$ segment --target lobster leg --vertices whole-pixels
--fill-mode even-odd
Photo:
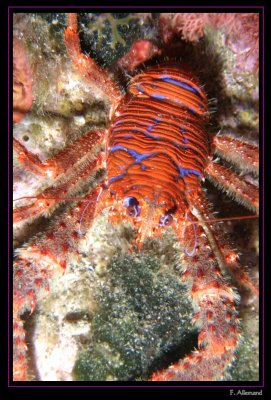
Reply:
[[[187,285],[191,290],[192,303],[196,312],[194,319],[200,330],[198,341],[199,349],[194,351],[186,357],[167,369],[154,374],[150,380],[155,381],[210,381],[219,380],[225,369],[233,361],[235,349],[239,340],[240,333],[239,328],[235,321],[237,320],[237,312],[235,307],[235,303],[238,297],[223,277],[218,263],[209,243],[206,235],[202,227],[197,226],[198,245],[200,252],[196,250],[194,256],[187,259],[188,255],[184,259],[184,264],[187,260],[191,267],[184,271],[183,276]],[[181,235],[179,229],[175,225],[175,231],[177,235]]]
[[[13,218],[15,223],[47,213],[59,202],[61,198],[68,198],[68,196],[72,196],[85,179],[89,178],[95,171],[101,167],[101,159],[94,160],[95,154],[99,149],[99,142],[103,137],[103,132],[89,132],[82,136],[52,158],[43,163],[38,160],[33,160],[34,155],[30,153],[20,145],[22,148],[19,152],[19,157],[21,161],[29,170],[34,171],[36,167],[43,173],[54,177],[59,176],[65,172],[67,177],[61,177],[59,184],[45,190],[37,196],[36,200],[30,205],[18,207],[14,210]],[[17,151],[19,142],[15,141]],[[78,163],[75,163],[78,159],[82,160]]]
[[[42,163],[36,155],[31,153],[17,140],[13,138],[13,148],[17,154],[18,160],[25,169],[38,175],[54,178],[65,172],[80,159],[92,151],[95,145],[103,139],[104,131],[91,131],[80,136],[76,141],[68,145],[62,150],[58,152],[58,154]]]
[[[66,43],[67,51],[74,65],[79,72],[90,82],[96,85],[99,90],[106,94],[115,105],[117,105],[119,101],[123,96],[121,91],[115,83],[103,69],[97,65],[95,61],[88,56],[84,55],[81,51],[80,44],[80,40],[78,32],[77,15],[76,13],[68,13],[68,25],[65,32],[65,39]]]
[[[28,245],[18,250],[14,265],[14,272],[13,287],[14,291],[13,312],[14,340],[14,347],[13,351],[14,359],[14,380],[22,381],[27,379],[27,370],[26,363],[27,347],[25,341],[25,333],[21,316],[26,310],[34,311],[38,295],[41,289],[49,290],[50,280],[55,279],[62,274],[66,266],[67,254],[72,250],[76,249],[80,238],[79,230],[82,214],[84,211],[84,223],[91,225],[97,209],[94,205],[103,189],[103,184],[99,184],[86,198],[90,201],[90,206],[86,208],[84,202],[79,202],[60,218],[56,221],[55,225],[47,230],[39,240],[28,243]]]
[[[200,215],[198,215],[198,219],[202,222],[202,225],[214,250],[216,254],[216,258],[220,260],[220,267],[222,270],[226,268],[230,273],[234,279],[236,283],[250,289],[256,296],[259,296],[259,289],[252,280],[249,274],[245,268],[238,262],[238,254],[227,243],[227,241],[224,236],[219,230],[220,226],[218,225],[216,226],[212,223],[205,223],[202,221],[208,221],[208,219],[212,219],[213,215],[210,211],[210,207],[206,199],[199,197],[197,200],[197,208],[200,209]]]
[[[215,147],[215,153],[223,158],[228,161],[238,166],[240,170],[254,173],[256,176],[259,172],[259,151],[258,147],[252,144],[244,142],[240,139],[232,138],[231,136],[223,135],[216,135],[213,140],[213,143]]]
[[[241,178],[238,174],[220,164],[215,162],[210,162],[206,169],[206,176],[212,183],[232,196],[239,202],[248,208],[255,212],[258,212],[259,204],[259,199],[258,188],[253,177],[250,176]],[[230,162],[238,168],[241,172],[251,174],[255,176],[258,175],[259,169],[259,152],[257,146],[226,135],[217,135],[213,140],[215,154]]]
[[[182,260],[183,270],[183,279],[191,293],[191,299],[196,313],[193,320],[199,328],[198,349],[165,370],[153,374],[151,381],[209,381],[220,380],[223,376],[225,369],[234,361],[234,353],[240,337],[239,321],[236,308],[239,296],[231,287],[230,283],[224,278],[223,270],[228,266],[233,274],[240,276],[245,285],[250,280],[245,271],[239,268],[236,261],[237,257],[233,258],[234,252],[225,247],[223,252],[217,243],[218,230],[216,231],[215,227],[209,228],[205,221],[212,217],[207,209],[207,202],[202,199],[197,198],[190,219],[195,222],[202,222],[202,224],[195,223],[194,225],[183,228],[181,223],[175,223],[173,227],[180,242],[184,242],[185,238],[196,244],[191,256],[185,255]],[[232,262],[227,262],[230,257]]]
[[[207,166],[206,170],[206,178],[222,190],[231,195],[239,202],[248,208],[257,213],[259,206],[259,199],[258,188],[251,181],[242,179],[234,172],[228,169],[224,166],[214,162],[212,162]]]

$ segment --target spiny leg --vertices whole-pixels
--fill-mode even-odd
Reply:
[[[13,138],[13,148],[17,154],[18,160],[21,164],[27,170],[35,174],[55,178],[61,174],[66,172],[69,168],[88,153],[92,151],[93,147],[99,142],[100,142],[104,135],[104,131],[90,131],[85,134],[81,135],[78,139],[61,150],[53,157],[42,163],[38,157],[38,156],[28,151],[17,139]]]
[[[65,38],[67,50],[68,53],[75,66],[78,70],[89,82],[94,84],[104,93],[108,96],[116,106],[120,100],[123,96],[121,91],[115,83],[103,69],[97,65],[95,61],[81,52],[80,40],[78,32],[77,13],[68,13],[68,25],[65,31]]]
[[[75,207],[57,219],[54,227],[49,227],[43,236],[34,239],[25,247],[16,251],[16,257],[14,265],[14,350],[14,380],[27,380],[25,331],[20,317],[23,312],[27,310],[33,311],[35,307],[37,295],[37,291],[43,288],[49,290],[49,280],[62,273],[66,265],[66,261],[67,253],[76,247],[77,243],[80,239],[79,231],[81,215],[84,211],[84,223],[91,224],[96,208],[96,202],[103,187],[101,183],[87,195],[86,199],[90,201],[90,206],[86,208],[86,202],[78,202]],[[83,162],[75,165],[67,179],[61,179],[61,183],[57,186],[46,189],[41,195],[45,197],[67,197],[68,194],[72,194],[79,183],[93,173],[102,166],[102,160],[100,156],[93,161],[93,137],[89,136],[90,142],[82,152],[86,152],[87,159],[83,158]],[[36,211],[42,212],[46,211],[48,205],[52,206],[51,202],[57,201],[56,199],[48,200],[39,198],[32,206],[20,207],[15,211],[15,220],[18,220],[29,217],[33,217]],[[76,155],[80,151],[80,147],[77,142],[71,146],[68,152],[72,160],[76,160]],[[58,155],[55,163],[63,167],[69,158],[64,159]],[[97,137],[101,137],[96,132]]]
[[[235,306],[238,296],[232,288],[230,284],[224,277],[221,270],[221,261],[224,256],[218,254],[211,241],[209,236],[201,225],[195,223],[197,241],[195,250],[191,256],[185,255],[182,260],[183,268],[183,279],[191,293],[192,303],[196,312],[193,321],[196,323],[200,330],[198,341],[198,350],[193,351],[187,356],[165,370],[155,373],[150,380],[157,381],[213,381],[221,379],[225,370],[233,361],[236,347],[239,341],[240,333],[238,318]],[[193,227],[189,227],[184,230],[181,223],[176,222],[173,226],[176,234],[180,241],[184,242],[185,238],[194,241],[194,231]],[[192,214],[197,214],[197,218],[191,214],[191,220],[197,222],[199,217],[203,218],[200,208],[195,208]]]
[[[229,243],[230,240],[226,238],[221,225],[214,222],[208,223],[208,220],[214,219],[213,211],[211,206],[203,196],[198,197],[195,211],[198,221],[201,223],[216,257],[219,263],[220,269],[231,274],[236,283],[250,289],[254,294],[259,295],[259,289],[252,280],[248,272],[238,261],[239,257],[237,253]]]
[[[76,249],[81,238],[79,231],[82,215],[84,212],[84,225],[90,226],[94,218],[97,211],[96,204],[100,195],[103,190],[103,183],[101,183],[86,196],[90,204],[87,208],[85,202],[79,201],[63,215],[54,222],[54,226],[48,228],[41,237],[31,241],[23,248],[16,251],[16,258],[14,263],[13,296],[14,294],[13,308],[14,346],[13,353],[14,359],[13,366],[14,380],[23,381],[27,379],[27,364],[26,360],[27,352],[27,347],[25,341],[25,332],[21,315],[27,310],[34,311],[38,294],[41,288],[49,290],[50,280],[55,279],[62,274],[66,267],[67,257],[69,252]],[[102,208],[99,204],[99,212]]]
[[[218,187],[223,191],[232,196],[237,201],[253,211],[253,212],[257,212],[259,207],[259,198],[258,187],[253,184],[250,180],[246,180],[242,177],[238,176],[235,172],[213,161],[209,164],[205,170],[206,174],[206,178],[211,181],[214,185]]]
[[[258,147],[251,143],[248,143],[236,138],[226,135],[216,135],[214,138],[213,143],[215,147],[215,153],[223,158],[239,167],[240,170],[244,172],[251,172],[257,176],[259,172],[259,151]]]
[[[73,143],[69,145],[63,150],[60,151],[57,155],[43,163],[39,162],[38,167],[43,172],[51,175],[55,178],[65,173],[64,177],[60,177],[60,182],[56,181],[54,186],[46,189],[38,195],[35,201],[30,205],[18,207],[14,210],[13,218],[15,223],[26,219],[33,218],[50,211],[52,207],[59,203],[61,198],[72,196],[75,191],[88,176],[93,175],[94,172],[101,167],[101,159],[94,159],[96,152],[100,146],[99,143],[102,140],[104,133],[99,131],[95,132],[89,132],[78,139]],[[23,164],[33,171],[36,164],[32,162],[32,153],[30,153],[31,158],[29,160],[29,152],[23,148],[21,156]]]
[[[215,155],[216,154],[237,167],[243,176],[238,175],[237,173],[214,161],[209,164],[206,169],[206,178],[210,180],[215,185],[249,209],[257,213],[259,206],[259,197],[258,188],[254,177],[258,175],[259,169],[259,148],[253,144],[244,142],[240,139],[234,138],[228,135],[217,135],[213,142]],[[246,176],[247,173],[253,176]]]

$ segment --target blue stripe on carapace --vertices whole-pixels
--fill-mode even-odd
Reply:
[[[146,94],[151,98],[159,100],[167,100],[172,101],[176,103],[182,105],[180,106],[184,107],[190,112],[194,115],[196,115],[198,114],[196,110],[195,109],[191,107],[187,107],[187,104],[177,99],[163,95],[158,93],[148,94],[143,88],[140,84],[137,84],[137,88],[139,91],[140,92]],[[189,85],[183,84],[184,85],[188,86]],[[176,82],[178,82],[177,80]],[[191,89],[193,89],[192,87]]]
[[[162,100],[166,99],[166,96],[159,94],[154,93],[156,94],[151,94],[150,97],[160,100]]]
[[[126,171],[125,173],[120,174],[116,176],[110,178],[109,180],[109,184],[111,184],[111,183],[121,179],[126,175]]]
[[[170,83],[171,83],[178,86],[190,91],[200,96],[201,96],[200,91],[195,88],[189,85],[188,84],[174,79],[169,76],[165,75],[161,75],[159,78],[164,81]]]
[[[146,137],[154,139],[159,141],[171,143],[173,145],[178,147],[179,148],[187,149],[190,147],[188,146],[182,145],[178,142],[170,139],[165,138],[159,135],[150,134],[142,129],[132,129],[131,132],[134,133],[141,133],[145,135]],[[122,131],[121,129],[114,129],[114,134],[119,133],[123,132]],[[124,139],[134,138],[134,136],[123,136]],[[146,126],[146,124],[141,123],[137,122],[137,125]],[[124,121],[121,122],[124,123]]]
[[[164,138],[158,135],[150,134],[143,130],[137,129],[133,129],[132,132],[137,132],[142,133],[147,137],[164,142],[170,143],[175,146],[179,148],[186,149],[190,148],[188,147],[190,146],[185,146],[180,144],[180,143],[174,141],[166,138]]]
[[[178,165],[178,169],[180,173],[180,176],[183,178],[188,175],[191,174],[198,175],[196,176],[202,177],[202,174],[196,170],[191,169],[187,169],[183,168],[182,167]]]
[[[157,155],[158,153],[140,154],[134,150],[130,149],[120,145],[116,146],[114,146],[110,149],[110,153],[119,150],[125,151],[129,153],[136,161],[136,163],[142,163],[140,162],[150,157],[153,157]]]
[[[151,157],[155,157],[160,154],[165,154],[163,155],[169,156],[165,153],[161,152],[157,153],[141,154],[133,150],[120,145],[118,146],[113,146],[110,151],[110,152],[114,152],[120,150],[128,152],[136,161],[136,163],[140,163],[144,160]],[[172,161],[177,167],[180,173],[180,176],[183,178],[189,174],[193,174],[199,176],[201,178],[202,174],[195,170],[191,169],[187,169],[183,168],[179,165],[173,160]],[[120,174],[123,175],[125,174]],[[120,179],[122,178],[117,178]]]
[[[155,118],[153,124],[152,125],[148,125],[147,129],[148,131],[152,131],[152,130],[161,120],[157,118]]]

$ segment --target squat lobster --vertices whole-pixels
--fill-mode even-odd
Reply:
[[[141,248],[146,238],[161,235],[167,226],[171,225],[179,241],[186,244],[187,253],[183,258],[183,264],[190,267],[183,270],[183,279],[191,293],[192,303],[195,309],[194,320],[199,328],[198,349],[165,370],[152,374],[151,381],[181,381],[218,380],[232,360],[240,337],[240,329],[235,304],[239,297],[221,272],[226,264],[233,276],[257,292],[247,273],[238,265],[237,256],[222,240],[223,246],[219,245],[220,235],[218,228],[213,223],[200,183],[204,176],[231,192],[239,187],[236,197],[254,211],[258,210],[258,194],[256,188],[222,165],[213,162],[211,156],[212,147],[217,153],[240,166],[240,151],[242,155],[242,166],[254,173],[258,169],[257,147],[223,135],[210,139],[206,131],[208,116],[207,99],[196,78],[180,66],[170,63],[155,66],[132,78],[127,94],[125,96],[110,76],[89,57],[81,53],[76,14],[69,14],[65,38],[68,53],[76,69],[90,82],[107,95],[112,104],[110,112],[110,128],[104,132],[89,132],[44,163],[27,151],[18,141],[14,140],[14,146],[20,162],[30,171],[57,179],[64,176],[71,164],[75,167],[58,184],[43,191],[33,204],[16,208],[14,214],[14,223],[45,213],[47,209],[55,206],[60,198],[68,198],[78,182],[104,167],[107,173],[106,177],[85,196],[91,205],[86,208],[81,201],[41,237],[37,243],[32,242],[20,251],[14,264],[14,380],[27,380],[25,333],[20,315],[26,308],[34,310],[36,301],[36,291],[41,287],[49,288],[50,279],[65,268],[67,253],[76,248],[80,240],[79,228],[82,217],[90,224],[103,209],[110,208],[112,223],[133,220],[138,232],[135,241],[136,247]],[[93,157],[105,144],[105,154]],[[77,164],[77,159],[86,159],[83,167]]]

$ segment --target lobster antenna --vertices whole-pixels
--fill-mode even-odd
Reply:
[[[186,220],[189,220],[192,224],[194,232],[195,238],[193,250],[190,253],[186,248],[184,251],[186,255],[192,257],[194,255],[198,242],[198,238],[196,230],[196,227],[194,221],[192,221],[192,220],[189,216],[187,212],[186,212],[185,216]]]
[[[47,200],[45,199],[52,200],[59,200],[76,201],[87,201],[86,199],[79,197],[80,198],[74,197],[69,198],[67,197],[46,197],[40,196],[42,197],[36,196],[24,196],[19,198],[13,199],[13,202],[25,199],[36,199]]]
[[[217,222],[230,221],[235,220],[252,219],[256,219],[260,217],[257,215],[250,215],[248,216],[244,216],[228,217],[216,218],[208,220],[198,221],[191,221],[191,223],[195,224],[210,223]]]
[[[86,232],[87,231],[83,232],[81,231],[81,227],[84,215],[88,208],[91,202],[92,204],[93,202],[93,200],[89,200],[86,205],[82,213],[80,218],[79,229],[79,233],[80,235],[84,235]],[[100,191],[97,197],[96,201],[98,202],[98,201],[104,192],[104,188],[100,188]]]
[[[79,233],[80,235],[84,235],[86,232],[87,231],[83,232],[82,233],[81,228],[83,217],[90,204],[93,201],[89,200],[85,207],[84,208],[84,209],[81,215],[79,225]]]

